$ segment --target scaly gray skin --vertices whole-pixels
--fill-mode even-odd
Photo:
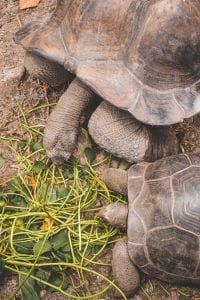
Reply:
[[[98,216],[102,218],[111,224],[118,227],[123,228],[127,228],[127,222],[128,210],[128,206],[124,204],[120,203],[114,203],[107,206],[98,213]],[[114,191],[116,191],[115,189]]]
[[[50,86],[55,87],[56,87],[68,81],[69,83],[73,78],[74,76],[70,73],[61,65],[57,63],[49,61],[46,59],[38,55],[30,53],[31,52],[26,52],[26,54],[24,60],[24,65],[28,73],[33,77],[41,80],[47,82]]]
[[[100,175],[101,180],[107,184],[110,189],[124,195],[127,195],[128,191],[127,192],[128,184],[127,186],[128,178],[128,173],[126,170],[113,168],[109,168],[109,169],[104,170]]]
[[[157,128],[151,128],[139,122],[130,114],[117,108],[104,100],[98,107],[90,118],[88,126],[90,135],[91,135],[96,143],[102,148],[120,158],[122,158],[132,163],[143,161],[154,161],[160,158],[178,153],[178,146],[175,134],[169,127]]]
[[[47,123],[44,133],[44,137],[43,142],[45,148],[48,156],[52,159],[52,161],[58,164],[69,159],[73,152],[76,146],[77,139],[79,128],[79,123],[80,117],[87,106],[89,102],[94,96],[93,92],[87,88],[87,86],[83,84],[76,77],[72,82],[69,87],[64,93],[59,100],[56,106],[49,117]]]
[[[115,244],[113,249],[112,264],[112,270],[115,281],[120,288],[125,294],[126,296],[130,296],[134,294],[139,287],[140,283],[140,277],[138,269],[134,265],[129,256],[128,251],[127,238],[124,238]],[[113,225],[118,227],[125,228],[127,223],[128,213],[128,206],[124,204],[118,203],[114,203],[109,205],[105,208],[100,211],[98,215],[106,221]],[[120,169],[110,168],[112,169],[105,170],[100,176],[109,188],[117,192],[124,191],[127,196],[128,184],[128,172]]]
[[[121,110],[104,101],[103,101],[92,115],[89,122],[89,132],[99,146],[120,158],[122,158],[132,163],[145,160],[152,161],[168,155],[177,153],[177,143],[175,135],[169,128],[162,128],[162,130],[152,130],[148,127],[134,119],[129,113]],[[44,134],[44,138],[43,142],[48,156],[52,159],[53,162],[59,164],[69,159],[73,152],[76,146],[80,118],[90,101],[96,96],[86,85],[76,78],[75,78],[59,100],[55,108],[48,119]],[[65,70],[63,66],[36,55],[27,52],[25,59],[25,67],[31,75],[47,82],[52,86],[57,86],[67,81],[71,81],[73,76]]]
[[[116,283],[124,293],[127,297],[131,296],[136,292],[139,287],[140,283],[140,276],[138,271],[130,259],[128,252],[127,239],[125,238],[116,243],[113,249],[112,264],[112,270],[114,278]]]
[[[86,108],[90,100],[94,97],[94,93],[89,88],[76,78],[75,78],[59,100],[56,106],[48,118],[46,127],[44,133],[43,143],[47,153],[48,157],[50,157],[54,163],[59,164],[69,159],[73,152],[76,146],[77,137],[78,133],[80,116]],[[67,81],[71,81],[73,76],[62,67],[56,63],[47,60],[39,56],[27,53],[25,59],[25,67],[32,76],[48,82],[52,86],[57,86]]]

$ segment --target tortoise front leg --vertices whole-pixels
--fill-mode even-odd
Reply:
[[[45,148],[48,156],[56,163],[60,163],[64,160],[68,160],[75,148],[78,134],[79,120],[82,113],[90,101],[94,96],[93,92],[88,88],[82,82],[75,78],[59,100],[56,106],[49,117],[47,123],[44,133],[44,137],[43,142]]]
[[[38,55],[30,53],[31,52],[26,52],[26,54],[24,60],[24,66],[27,72],[33,77],[41,80],[47,82],[50,86],[55,87],[67,82],[67,81],[70,82],[73,78],[74,76],[70,73],[61,65],[57,63],[48,60]]]
[[[127,296],[132,296],[136,291],[139,287],[140,283],[140,276],[138,271],[131,260],[128,253],[128,248],[127,239],[125,238],[116,243],[113,249],[112,268],[114,278],[117,284],[120,288],[125,294]]]

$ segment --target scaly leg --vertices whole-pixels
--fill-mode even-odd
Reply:
[[[76,78],[75,78],[59,100],[56,106],[49,117],[47,123],[45,130],[44,135],[43,143],[49,157],[56,163],[60,163],[64,161],[69,159],[75,148],[77,139],[79,124],[80,117],[83,112],[87,106],[90,100],[95,97],[94,93],[85,85],[80,81]]]
[[[127,239],[122,239],[122,240],[116,243],[113,250],[112,267],[113,275],[115,280],[117,284],[120,288],[125,294],[126,296],[130,296],[134,295],[134,294],[139,287],[140,283],[140,276],[138,271],[131,260],[128,253]]]
[[[134,163],[142,161],[153,161],[169,155],[176,154],[178,150],[177,141],[175,134],[170,128],[151,128],[141,123],[132,117],[132,115],[113,106],[107,102],[103,101],[97,108],[91,117],[89,123],[89,131],[95,142],[102,148],[118,157],[126,160],[129,162]]]
[[[24,61],[24,66],[27,72],[33,77],[41,80],[47,82],[50,86],[55,87],[72,80],[74,76],[66,70],[63,66],[56,63],[48,60],[38,55],[30,53],[31,52],[26,52],[25,58]]]

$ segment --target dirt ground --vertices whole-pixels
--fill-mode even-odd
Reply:
[[[44,91],[41,91],[40,85],[35,81],[29,80],[19,86],[19,79],[22,69],[24,53],[22,48],[14,43],[13,38],[14,33],[20,28],[21,24],[27,23],[32,18],[39,15],[43,15],[47,12],[52,12],[55,6],[56,0],[41,1],[41,3],[37,8],[33,9],[19,10],[18,5],[18,1],[8,0],[4,0],[0,2],[0,82],[0,134],[6,136],[4,135],[20,136],[21,130],[18,117],[16,114],[16,104],[18,100],[22,102],[28,99],[30,107],[37,101],[44,98]],[[6,164],[1,172],[0,176],[9,176],[15,173],[15,162],[9,150],[1,143],[0,147],[0,151],[6,159]]]
[[[0,136],[22,137],[22,130],[17,112],[17,102],[23,103],[24,106],[31,107],[41,101],[53,101],[57,100],[62,91],[54,91],[48,88],[46,84],[41,85],[37,80],[29,79],[19,84],[19,78],[23,61],[24,52],[22,48],[14,43],[13,38],[13,33],[17,31],[21,25],[29,21],[32,17],[44,15],[48,12],[52,12],[55,6],[56,0],[42,0],[37,8],[20,11],[18,7],[18,1],[14,0],[1,0],[0,5],[0,93]],[[181,151],[191,151],[195,152],[200,151],[200,117],[197,116],[178,125],[174,126],[181,145]],[[9,150],[2,142],[0,145],[0,152],[6,160],[4,167],[0,171],[0,183],[1,177],[10,176],[16,173],[17,166],[14,158]],[[171,290],[167,297],[165,293],[158,298],[151,297],[151,299],[200,299],[200,291],[196,291],[188,288],[186,291],[190,295],[189,298],[179,294],[175,290]],[[3,299],[8,290],[14,289],[16,284],[16,280],[13,276],[0,284],[0,300]],[[42,299],[61,300],[65,298],[57,294],[49,295],[44,291],[42,295]],[[35,114],[34,118],[39,120],[41,124],[45,124],[47,115],[39,115]],[[139,293],[133,299],[149,299]]]

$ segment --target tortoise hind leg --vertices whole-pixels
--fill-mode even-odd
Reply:
[[[169,128],[164,128],[151,130],[151,128],[134,119],[130,113],[121,110],[113,106],[104,100],[97,108],[91,117],[89,123],[89,131],[95,142],[102,148],[118,157],[126,160],[131,163],[134,163],[142,161],[153,161],[169,155],[176,154],[178,149],[175,133]]]
[[[33,77],[41,80],[47,82],[50,86],[55,87],[73,79],[73,75],[66,70],[63,66],[57,63],[50,61],[43,57],[29,52],[26,52],[25,58],[24,61],[24,65],[27,72]]]
[[[127,239],[125,238],[116,243],[113,249],[112,268],[114,278],[117,284],[120,288],[125,294],[127,296],[132,296],[136,291],[139,287],[140,283],[140,277],[139,273],[137,269],[134,265],[129,256],[128,251],[127,243]]]
[[[58,102],[56,106],[50,115],[48,119],[44,134],[43,144],[46,150],[47,154],[54,162],[59,164],[66,160],[68,160],[75,148],[77,139],[79,124],[79,120],[82,113],[85,109],[91,99],[95,96],[93,92],[88,88],[82,82],[75,78],[61,97]]]

